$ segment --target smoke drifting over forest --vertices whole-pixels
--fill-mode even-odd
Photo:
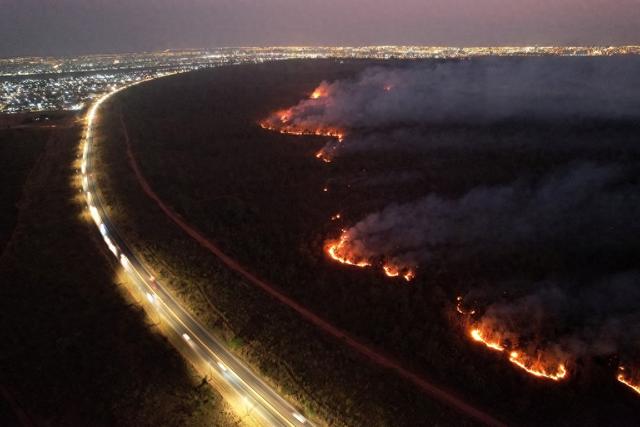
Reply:
[[[532,121],[585,120],[626,120],[640,117],[640,57],[577,58],[573,57],[532,57],[528,58],[487,58],[416,65],[399,68],[374,67],[366,71],[356,79],[322,83],[312,97],[287,110],[287,125],[311,133],[340,133],[345,135],[344,144],[329,143],[324,151],[326,156],[333,157],[343,150],[411,146],[419,148],[421,144],[439,143],[429,136],[428,126],[450,124],[474,125],[525,119]],[[281,116],[275,114],[270,120],[270,128],[281,125]]]
[[[362,268],[381,267],[389,277],[401,276],[409,281],[427,271],[449,266],[496,265],[491,271],[503,271],[503,277],[492,276],[460,298],[458,308],[473,338],[495,351],[508,352],[510,361],[534,375],[561,381],[577,357],[614,355],[630,365],[622,377],[630,383],[640,381],[640,316],[636,313],[640,298],[640,275],[637,270],[640,247],[640,189],[637,136],[640,113],[640,57],[592,58],[498,58],[413,64],[395,68],[375,67],[350,80],[321,83],[311,96],[288,109],[278,112],[264,122],[263,127],[288,133],[336,136],[316,156],[326,161],[340,161],[340,155],[366,156],[369,152],[418,150],[427,157],[443,146],[449,155],[465,159],[487,146],[502,155],[523,148],[547,161],[516,169],[510,181],[499,184],[477,181],[460,194],[425,190],[419,199],[398,203],[391,194],[384,207],[346,225],[338,240],[328,240],[327,253],[336,261]],[[485,170],[499,167],[484,155]],[[416,173],[388,166],[392,174]],[[500,133],[506,126],[517,130],[509,135]],[[518,263],[516,268],[501,267]],[[460,175],[465,171],[446,171]]]
[[[369,69],[355,80],[324,83],[319,87],[326,96],[302,101],[292,109],[292,122],[302,127],[313,127],[317,124],[347,129],[415,125],[443,122],[475,122],[496,121],[519,117],[550,119],[570,117],[605,118],[627,118],[640,116],[640,57],[589,58],[587,62],[583,58],[563,57],[536,57],[532,58],[494,58],[444,62],[390,69],[379,67]]]
[[[400,205],[394,204],[361,220],[344,233],[347,243],[346,250],[355,254],[356,258],[371,260],[384,258],[401,267],[427,266],[437,251],[446,250],[451,257],[506,256],[505,252],[525,247],[529,250],[544,251],[548,245],[563,246],[575,256],[582,252],[623,248],[640,249],[636,236],[640,235],[640,186],[636,183],[628,183],[629,176],[618,168],[581,164],[545,177],[537,185],[521,180],[508,186],[475,188],[458,199],[448,199],[432,194],[414,202]]]

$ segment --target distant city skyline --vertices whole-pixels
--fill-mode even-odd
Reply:
[[[45,55],[71,55],[75,54],[148,51],[153,50],[226,46],[305,45],[366,45],[409,44],[449,46],[545,45],[617,45],[640,44],[640,0],[617,0],[613,3],[605,0],[447,0],[310,0],[302,2],[298,0],[186,0],[178,2],[168,0],[0,0],[0,56]]]

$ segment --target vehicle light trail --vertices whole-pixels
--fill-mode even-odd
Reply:
[[[107,216],[99,189],[93,176],[91,149],[93,142],[95,122],[99,108],[111,97],[126,87],[115,90],[101,97],[92,105],[87,114],[85,134],[82,144],[82,156],[80,172],[82,177],[82,186],[90,214],[109,250],[122,266],[129,279],[128,290],[141,301],[146,312],[153,318],[159,320],[160,326],[172,343],[199,372],[209,378],[231,406],[249,424],[283,426],[312,426],[311,422],[296,408],[279,395],[227,349],[225,344],[212,335],[182,307],[166,288],[150,273],[150,269],[141,262],[129,248]],[[247,411],[250,410],[250,419],[245,419]]]

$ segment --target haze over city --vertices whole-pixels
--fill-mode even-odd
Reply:
[[[0,56],[37,55],[65,55],[116,52],[134,52],[169,49],[230,46],[305,45],[421,45],[453,46],[540,45],[627,45],[640,43],[640,5],[637,0],[523,0],[519,1],[501,0],[402,0],[396,1],[372,0],[187,0],[178,2],[171,0],[2,0],[0,19]]]

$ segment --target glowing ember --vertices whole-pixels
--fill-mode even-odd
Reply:
[[[339,213],[336,214],[331,217],[332,222],[333,221],[335,221],[340,219],[341,218],[341,214]]]
[[[400,272],[399,271],[395,266],[389,265],[384,265],[383,268],[384,271],[387,276],[391,277],[395,277],[399,276]]]
[[[456,310],[459,314],[466,315],[474,315],[475,313],[475,309],[468,311],[465,310],[462,305],[462,296],[458,296],[456,299]]]
[[[331,163],[331,158],[326,155],[324,151],[324,149],[322,149],[315,154],[315,157],[327,163]]]
[[[281,122],[284,124],[286,124],[290,119],[290,113],[287,111],[284,111],[277,113]]]
[[[640,394],[640,376],[634,379],[627,369],[624,366],[620,366],[618,370],[617,380],[623,384],[630,388],[637,393]]]
[[[493,350],[501,352],[505,350],[505,347],[501,345],[500,341],[491,338],[486,336],[484,332],[479,329],[475,328],[470,330],[470,335],[472,339],[483,344],[487,347]]]
[[[549,366],[542,358],[542,354],[539,352],[537,357],[533,358],[527,355],[517,351],[512,351],[509,356],[510,361],[530,374],[538,377],[550,379],[556,381],[564,379],[567,375],[567,371],[563,363],[553,364]]]
[[[404,275],[403,273],[403,277],[406,281],[410,281],[414,279],[415,277],[415,272],[411,270],[408,270]]]
[[[394,265],[390,264],[384,264],[382,268],[385,274],[389,277],[396,277],[401,276],[407,281],[411,281],[415,277],[415,273],[409,269],[402,269]]]
[[[384,91],[388,92],[392,90],[393,86],[389,84],[384,86]]]

